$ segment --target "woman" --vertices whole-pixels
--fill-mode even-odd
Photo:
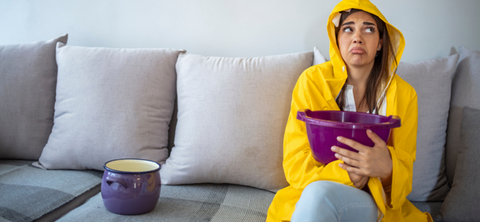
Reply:
[[[416,92],[410,85],[394,73],[404,49],[404,38],[400,31],[390,24],[373,4],[366,0],[344,0],[335,7],[330,16],[327,26],[330,43],[330,53],[331,61],[311,67],[300,76],[293,92],[291,109],[284,138],[284,171],[290,186],[278,191],[268,211],[267,221],[432,221],[431,216],[420,211],[406,199],[412,188],[412,171],[415,158],[418,109]],[[366,132],[374,143],[374,147],[367,147],[348,139],[338,137],[339,141],[359,151],[358,153],[335,147],[331,147],[338,159],[326,165],[314,161],[309,145],[304,122],[297,120],[296,116],[298,109],[323,110],[338,110],[366,112],[389,116],[396,115],[401,118],[402,126],[393,130],[388,143],[383,142],[374,132]]]

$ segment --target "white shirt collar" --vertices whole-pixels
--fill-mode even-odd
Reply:
[[[344,95],[345,95],[345,105],[343,109],[345,111],[352,111],[356,112],[356,108],[354,96],[353,91],[353,85],[351,85],[347,84],[346,87]],[[386,116],[386,100],[384,96],[383,100],[381,108],[380,106],[379,114],[385,116]]]

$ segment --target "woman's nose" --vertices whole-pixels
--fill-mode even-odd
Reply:
[[[354,41],[352,42],[361,44],[364,42],[360,39],[354,39]]]
[[[363,44],[363,40],[361,35],[357,33],[352,37],[354,37],[353,39],[353,43]]]

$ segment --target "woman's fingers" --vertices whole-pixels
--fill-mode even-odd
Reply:
[[[338,153],[336,153],[335,156],[337,159],[341,160],[346,164],[351,166],[358,167],[360,166],[360,162],[358,160],[350,158],[346,156],[342,155]],[[352,151],[347,151],[350,152]],[[355,154],[357,154],[356,152]]]
[[[360,156],[360,154],[356,152],[351,151],[343,148],[341,148],[337,146],[332,146],[331,149],[334,152],[350,158],[357,160],[359,160]]]
[[[368,176],[364,174],[363,171],[358,168],[351,166],[345,165],[347,164],[340,163],[339,166],[343,169],[350,173],[352,173],[363,176]]]
[[[342,143],[349,146],[354,149],[358,150],[359,152],[355,152],[335,146],[332,147],[332,151],[336,152],[337,159],[341,160],[345,163],[340,164],[340,167],[344,169],[348,172],[370,177],[379,177],[383,178],[392,174],[392,161],[389,149],[384,141],[377,135],[370,130],[367,130],[367,136],[376,144],[372,147],[365,146],[353,140],[341,137],[338,137],[337,140]]]
[[[369,130],[367,130],[367,134],[375,144],[374,147],[370,147],[364,146],[352,140],[344,138],[339,138],[339,141],[355,149],[359,150],[359,154],[354,152],[334,146],[332,148],[336,153],[340,154],[337,158],[344,161],[343,167],[340,167],[350,172],[355,173],[366,176],[371,177],[378,177],[385,178],[392,174],[392,161],[391,157],[390,152],[385,142],[377,135]]]
[[[342,143],[351,147],[352,148],[361,152],[365,150],[365,149],[369,147],[367,147],[353,140],[339,136],[338,138],[337,136],[337,141],[341,142]]]

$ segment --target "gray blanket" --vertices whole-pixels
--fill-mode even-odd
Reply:
[[[218,184],[201,184],[199,185],[193,185],[171,186],[162,185],[160,197],[155,209],[151,212],[146,214],[129,216],[115,214],[110,212],[104,207],[101,194],[96,195],[83,205],[62,217],[59,221],[155,221],[229,221],[265,221],[268,208],[275,194],[271,192],[243,186]]]
[[[32,221],[53,210],[59,207],[85,192],[101,183],[102,172],[98,171],[49,170],[43,170],[31,166],[32,161],[0,160],[0,221]]]

